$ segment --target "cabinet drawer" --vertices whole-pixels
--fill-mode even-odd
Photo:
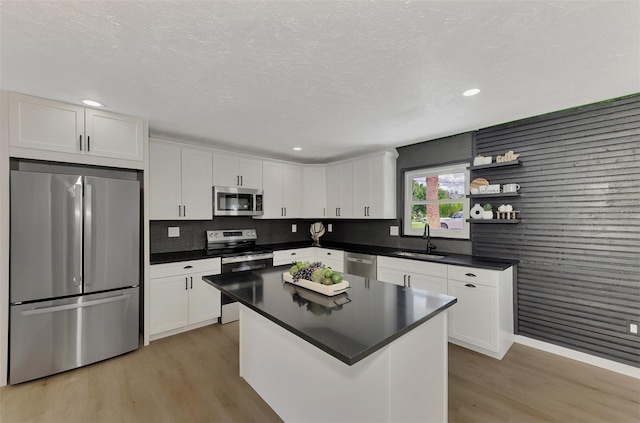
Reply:
[[[398,270],[408,273],[415,273],[425,275],[437,276],[438,277],[447,278],[447,265],[436,263],[414,260],[393,258],[384,256],[378,256],[377,260],[378,267],[381,267]]]
[[[319,261],[321,261],[326,258],[326,259],[330,259],[342,261],[344,260],[344,252],[340,250],[336,250],[323,248],[316,248],[316,256]]]
[[[311,261],[313,258],[313,249],[309,247],[307,248],[292,249],[286,250],[274,251],[274,255],[273,260],[275,266],[286,264],[289,264],[295,261]]]
[[[161,264],[155,264],[150,266],[150,278],[155,278],[179,275],[183,275],[191,273],[202,272],[209,272],[212,274],[219,274],[221,271],[221,259],[219,258],[214,258]]]
[[[493,270],[475,268],[449,265],[448,270],[448,279],[469,283],[479,284],[488,286],[497,287],[500,277],[501,272]]]

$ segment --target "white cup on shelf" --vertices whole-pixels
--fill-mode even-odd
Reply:
[[[516,192],[520,189],[520,185],[518,184],[513,183],[511,184],[504,184],[503,187],[503,192],[508,193]]]

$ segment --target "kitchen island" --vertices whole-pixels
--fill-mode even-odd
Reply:
[[[385,283],[352,275],[344,275],[352,286],[344,293],[328,297],[282,281],[282,275],[288,265],[239,273],[205,276],[203,280],[240,302],[240,374],[285,421],[447,421],[447,321],[446,310],[457,301],[452,297]]]

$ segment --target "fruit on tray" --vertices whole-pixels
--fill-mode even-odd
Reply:
[[[330,267],[326,267],[320,262],[315,262],[311,263],[307,262],[297,262],[289,268],[289,274],[292,275],[294,283],[301,279],[303,279],[326,285],[336,284],[342,282],[342,274],[339,272],[332,271]]]

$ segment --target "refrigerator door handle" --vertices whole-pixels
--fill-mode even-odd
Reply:
[[[81,178],[78,178],[78,182],[74,186],[74,210],[75,218],[74,225],[76,226],[75,230],[74,251],[77,257],[81,257],[82,252],[83,232],[82,211],[83,193],[81,181]],[[75,260],[76,267],[72,272],[73,278],[73,282],[76,287],[81,286],[83,281],[82,268],[82,264],[81,260]]]
[[[102,304],[125,300],[131,297],[131,294],[122,294],[120,295],[81,303],[50,307],[39,308],[35,308],[31,310],[25,310],[21,313],[23,316],[36,315],[56,312],[60,311],[69,310],[93,306],[97,305]]]
[[[84,221],[85,225],[84,238],[85,243],[84,248],[85,279],[84,281],[85,285],[92,285],[94,278],[95,256],[95,250],[93,242],[94,221],[92,217],[93,201],[93,186],[85,180],[85,204]]]

